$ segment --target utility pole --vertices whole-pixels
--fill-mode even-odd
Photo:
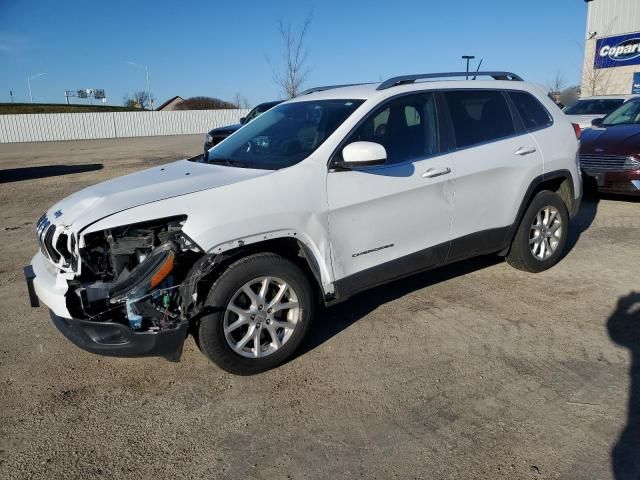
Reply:
[[[135,66],[139,68],[144,68],[146,74],[147,94],[150,108],[153,110],[153,101],[151,97],[150,88],[150,83],[149,76],[148,65],[143,65],[135,63],[131,61],[127,61],[128,64]],[[143,104],[141,107],[144,108]]]
[[[47,74],[45,73],[39,73],[39,74],[32,76],[27,76],[29,95],[30,99],[30,103],[33,103],[32,91],[31,86],[31,80],[33,80],[43,76]]]
[[[475,56],[467,55],[463,55],[461,59],[466,60],[466,77],[467,81],[469,77],[469,64],[470,60],[475,59]]]
[[[150,88],[149,74],[147,65],[145,65],[146,78],[147,86],[147,91],[150,107],[151,110],[153,110],[153,101],[151,97]]]

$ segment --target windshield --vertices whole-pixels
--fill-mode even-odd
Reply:
[[[623,104],[624,100],[622,99],[586,99],[584,100],[580,100],[572,106],[565,108],[564,113],[568,115],[605,115],[610,113]]]
[[[210,150],[205,161],[209,163],[217,163],[248,168],[265,169],[278,169],[288,167],[301,161],[311,154],[362,104],[364,100],[320,100],[282,104],[271,109],[243,127],[227,139]]]
[[[629,124],[640,124],[640,100],[636,100],[634,101],[629,101],[606,117],[603,121],[603,126],[609,126]]]

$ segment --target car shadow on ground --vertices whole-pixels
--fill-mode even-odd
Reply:
[[[96,171],[103,169],[103,164],[77,164],[73,165],[53,165],[16,168],[0,170],[0,183],[6,183],[43,178]]]
[[[302,355],[314,349],[341,332],[380,306],[400,298],[412,292],[479,270],[501,263],[504,259],[496,255],[489,255],[471,259],[418,274],[371,289],[356,295],[341,303],[331,307],[321,307],[308,335],[295,357]]]
[[[626,195],[618,194],[604,193],[600,193],[599,195],[601,199],[605,200],[618,201],[630,203],[640,203],[640,196],[636,195]]]
[[[438,283],[501,263],[503,259],[497,255],[489,255],[471,259],[445,266],[384,285],[359,294],[335,306],[327,308],[322,307],[312,328],[305,342],[295,356],[302,355],[312,350],[347,328],[372,311],[384,304],[402,297],[412,292]],[[599,199],[595,194],[588,194],[585,198],[577,215],[572,220],[564,255],[565,256],[575,247],[580,237],[591,225],[596,217]]]
[[[628,349],[631,355],[630,378],[630,386],[628,402],[627,422],[611,452],[612,460],[612,468],[615,480],[640,480],[640,292],[633,292],[619,299],[616,309],[608,319],[607,328],[611,339],[619,345]]]
[[[584,197],[577,215],[572,219],[567,240],[567,244],[563,257],[573,250],[582,234],[591,226],[596,216],[600,199],[596,192],[591,190],[585,190]]]

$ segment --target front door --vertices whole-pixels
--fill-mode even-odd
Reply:
[[[338,296],[345,296],[404,275],[442,263],[449,251],[454,172],[447,155],[441,155],[440,127],[434,94],[424,92],[400,97],[384,104],[367,117],[350,135],[341,148],[355,141],[370,141],[383,145],[387,153],[387,163],[381,166],[342,171],[330,171],[327,178],[331,248],[334,274]]]

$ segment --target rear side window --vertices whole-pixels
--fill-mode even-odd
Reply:
[[[533,130],[545,127],[551,124],[552,120],[548,112],[535,97],[528,93],[524,92],[508,92],[527,130]]]
[[[509,105],[501,92],[497,91],[478,91],[461,90],[455,91],[443,92],[449,109],[455,134],[457,147],[462,148],[507,137],[516,133]]]

